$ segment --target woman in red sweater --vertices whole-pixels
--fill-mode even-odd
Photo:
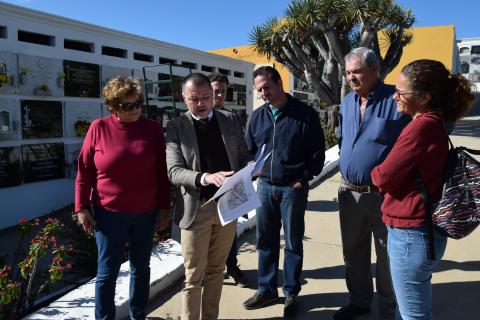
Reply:
[[[108,82],[103,91],[104,100],[112,115],[93,121],[87,133],[79,156],[76,182],[75,211],[79,221],[87,232],[94,229],[98,251],[98,264],[95,295],[95,319],[115,319],[115,306],[114,302],[115,286],[125,246],[128,242],[131,275],[130,280],[130,315],[132,319],[145,319],[145,307],[148,302],[150,273],[149,264],[155,226],[165,227],[169,222],[170,191],[166,168],[164,133],[158,123],[140,117],[142,102],[142,91],[139,83],[136,79],[119,76]]]
[[[473,101],[469,82],[461,76],[451,75],[441,62],[430,60],[417,60],[405,66],[398,77],[394,97],[397,103],[397,110],[411,116],[413,120],[404,128],[388,156],[383,163],[372,170],[372,180],[384,196],[382,206],[383,220],[388,230],[388,241],[387,248],[389,256],[391,274],[399,310],[403,320],[416,319],[432,319],[432,291],[431,282],[432,270],[444,253],[447,241],[446,236],[434,231],[434,248],[437,260],[430,260],[429,229],[428,217],[415,176],[419,174],[424,183],[431,201],[436,201],[440,198],[444,172],[447,164],[448,146],[448,139],[444,123],[455,122],[465,114]]]

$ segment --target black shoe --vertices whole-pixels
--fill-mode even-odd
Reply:
[[[227,270],[226,274],[234,280],[235,284],[241,287],[247,287],[248,285],[248,280],[244,274],[238,266],[231,267],[231,268],[227,266]]]
[[[368,314],[371,312],[370,308],[365,308],[356,306],[352,304],[348,304],[347,306],[344,306],[340,308],[340,309],[336,311],[333,317],[334,320],[352,320],[362,315]]]
[[[297,313],[298,309],[297,297],[295,296],[289,296],[285,298],[284,309],[284,318],[294,318]]]
[[[270,293],[264,292],[266,293],[264,293],[257,291],[252,297],[246,300],[243,304],[244,308],[248,310],[256,309],[264,307],[269,305],[272,304],[278,300],[278,294]]]

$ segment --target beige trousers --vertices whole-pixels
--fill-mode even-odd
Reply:
[[[218,319],[219,305],[223,282],[223,272],[225,268],[225,263],[236,232],[236,220],[222,227],[216,208],[216,202],[207,204],[203,207],[199,207],[194,221],[189,228],[181,230],[181,241],[182,255],[184,259],[185,277],[185,283],[182,292],[182,320],[201,320]]]

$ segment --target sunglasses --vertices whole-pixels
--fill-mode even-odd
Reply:
[[[132,103],[118,103],[118,105],[121,109],[122,111],[126,112],[131,111],[134,109],[141,108],[143,104],[143,99],[140,99]]]

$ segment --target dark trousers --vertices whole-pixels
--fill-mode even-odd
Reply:
[[[227,268],[232,268],[236,266],[237,266],[238,262],[237,256],[238,252],[238,243],[237,236],[236,233],[233,239],[232,245],[227,258],[226,264]]]
[[[116,281],[122,261],[125,245],[129,244],[128,251],[130,266],[130,318],[135,319],[145,319],[145,310],[148,300],[150,288],[150,261],[157,210],[150,211],[142,214],[134,214],[110,212],[96,206],[95,210],[96,225],[94,226],[98,253],[98,263],[95,293],[95,318],[103,320],[115,319],[115,305],[114,300]]]
[[[396,306],[390,273],[387,249],[387,230],[381,218],[382,214],[380,208],[383,199],[378,192],[360,193],[340,187],[338,197],[344,260],[345,262],[346,282],[350,295],[350,303],[359,307],[370,307],[373,295],[373,285],[371,269],[371,251],[372,233],[374,238],[376,256],[376,287],[378,296],[380,319],[394,319]]]
[[[258,291],[263,292],[277,293],[277,277],[279,265],[280,239],[280,230],[283,224],[285,242],[283,270],[284,279],[283,284],[283,292],[286,297],[298,295],[301,288],[300,278],[303,265],[303,239],[305,226],[304,219],[308,193],[308,185],[298,189],[288,186],[281,186],[271,185],[259,179],[257,190],[262,206],[256,210],[257,224],[256,232],[257,238],[258,264]]]

